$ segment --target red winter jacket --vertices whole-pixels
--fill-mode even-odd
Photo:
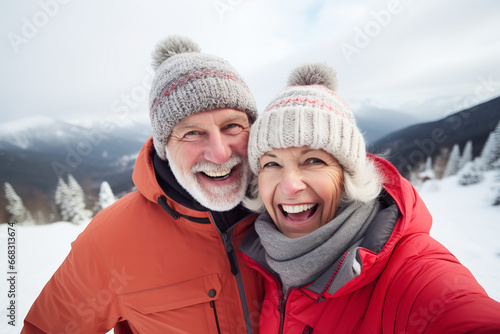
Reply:
[[[342,258],[311,284],[302,287],[289,289],[285,303],[279,279],[273,276],[265,261],[265,252],[254,229],[247,235],[240,246],[240,250],[248,264],[261,272],[266,279],[265,287],[266,293],[260,320],[261,333],[467,333],[500,333],[500,304],[489,297],[473,276],[445,247],[429,236],[431,217],[426,207],[410,183],[405,180],[389,162],[373,156],[385,176],[384,191],[380,198],[381,209],[370,224],[358,254],[358,259],[362,264],[361,274],[334,291],[335,276],[342,264]]]
[[[238,246],[242,238],[251,227],[255,217],[240,208],[223,213],[207,211],[185,194],[178,184],[168,180],[168,175],[173,177],[166,163],[154,157],[152,139],[150,138],[137,158],[133,178],[138,190],[125,196],[108,208],[99,213],[72,245],[72,250],[42,291],[26,317],[22,333],[105,333],[115,327],[114,333],[243,333],[258,332],[258,317],[263,296],[263,280],[257,272],[243,265],[242,260],[232,248]],[[155,168],[157,173],[167,174],[163,189],[155,174]],[[222,233],[221,228],[225,223],[228,230]],[[233,220],[236,215],[241,221]]]

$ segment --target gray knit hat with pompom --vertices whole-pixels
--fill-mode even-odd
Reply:
[[[257,110],[255,101],[249,89],[241,77],[227,61],[221,58],[201,53],[197,44],[186,38],[174,36],[159,42],[152,55],[153,59],[153,67],[156,73],[152,83],[150,95],[150,116],[153,134],[154,147],[159,157],[165,160],[165,148],[169,137],[174,126],[183,119],[198,112],[224,108],[236,109],[247,113],[251,124],[257,118]]]
[[[272,101],[252,126],[248,144],[248,157],[251,169],[257,176],[259,172],[259,160],[262,155],[274,149],[308,146],[314,149],[322,149],[336,158],[346,172],[355,175],[359,166],[364,166],[366,158],[365,141],[356,124],[354,117],[348,104],[334,92],[337,87],[336,71],[325,63],[313,63],[300,66],[291,73],[288,82],[288,87],[279,93]]]

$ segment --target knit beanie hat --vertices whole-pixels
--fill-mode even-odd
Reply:
[[[337,87],[336,70],[323,63],[313,63],[298,67],[291,73],[288,82],[289,87],[280,92],[272,101],[252,126],[248,144],[248,157],[251,169],[256,176],[259,172],[259,159],[265,153],[275,149],[308,146],[314,149],[322,149],[336,158],[345,171],[352,175],[365,165],[366,155],[364,138],[357,127],[354,117],[348,104],[334,92]]]
[[[166,160],[165,153],[165,146],[173,128],[179,121],[198,112],[223,108],[236,109],[247,113],[251,124],[257,118],[257,110],[255,101],[249,89],[241,77],[227,61],[221,58],[201,53],[197,44],[186,38],[176,36],[167,38],[159,43],[153,53],[153,67],[156,73],[152,83],[150,95],[150,116],[155,150],[161,159]]]

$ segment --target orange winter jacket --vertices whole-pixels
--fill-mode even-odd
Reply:
[[[280,280],[266,263],[265,252],[255,231],[251,230],[240,245],[240,250],[248,264],[260,271],[266,279],[266,292],[260,319],[261,333],[301,333],[318,334],[341,333],[394,333],[398,334],[409,333],[500,333],[500,304],[489,297],[470,272],[444,247],[429,236],[431,217],[426,207],[410,183],[399,175],[396,169],[385,160],[373,156],[385,178],[384,190],[377,203],[379,210],[372,220],[356,255],[361,267],[360,274],[351,280],[342,278],[341,269],[353,270],[353,267],[342,268],[345,264],[346,253],[313,282],[304,286],[289,289],[285,296],[282,291]]]
[[[137,159],[133,175],[137,190],[125,196],[96,216],[74,242],[70,253],[42,291],[26,317],[22,333],[105,333],[113,328],[116,333],[258,333],[258,321],[263,295],[263,280],[254,270],[244,266],[240,256],[235,252],[243,236],[252,226],[255,216],[239,207],[226,213],[212,212],[200,206],[174,181],[167,164],[156,158],[151,137],[144,146]],[[240,221],[231,221],[236,215]],[[161,172],[168,176],[160,177]]]

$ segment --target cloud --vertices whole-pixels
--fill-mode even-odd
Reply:
[[[111,112],[114,103],[135,92],[131,114],[147,115],[147,98],[139,95],[150,75],[150,54],[158,40],[172,34],[186,35],[195,40],[204,52],[226,58],[238,69],[254,92],[260,109],[285,85],[288,74],[295,66],[308,61],[326,61],[337,69],[340,81],[339,93],[354,105],[370,103],[384,108],[422,113],[418,106],[425,106],[430,118],[452,102],[473,94],[483,78],[491,77],[494,82],[500,82],[499,54],[500,23],[497,17],[500,7],[497,1],[478,0],[473,5],[451,1],[421,2],[408,0],[340,1],[327,1],[203,0],[185,2],[149,0],[139,3],[131,0],[116,2],[91,0],[83,2],[77,1],[41,0],[7,3],[1,13],[0,27],[3,36],[22,35],[29,21],[37,30],[25,43],[19,44],[17,54],[8,37],[0,40],[2,87],[0,94],[1,119],[14,119],[21,116],[40,115],[68,118],[74,118]],[[348,44],[359,50],[348,58],[340,46]],[[51,3],[53,15],[43,24],[43,14]],[[361,34],[369,35],[365,46],[360,48]],[[497,88],[490,96],[500,95]]]

